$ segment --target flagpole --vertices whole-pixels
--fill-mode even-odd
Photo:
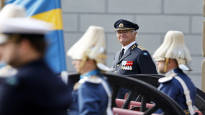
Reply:
[[[6,0],[1,0],[1,8],[5,7],[4,6],[4,1]]]

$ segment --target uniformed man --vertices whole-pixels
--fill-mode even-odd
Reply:
[[[69,106],[71,99],[71,95],[67,87],[61,79],[61,78],[56,76],[53,71],[49,68],[44,59],[44,55],[46,50],[46,45],[45,34],[50,30],[52,26],[45,22],[38,20],[30,18],[9,18],[3,21],[0,26],[0,33],[6,36],[0,39],[3,51],[2,52],[2,60],[13,67],[17,69],[18,72],[14,75],[8,78],[3,86],[3,95],[1,96],[0,111],[0,115],[66,115],[68,106]]]
[[[108,85],[104,78],[105,77],[101,74],[101,70],[107,70],[107,68],[101,68],[103,67],[107,67],[103,65],[103,64],[105,60],[105,45],[104,30],[102,27],[96,26],[90,26],[81,39],[77,42],[68,50],[67,55],[71,57],[73,60],[73,64],[78,73],[80,73],[80,80],[74,86],[72,95],[73,97],[73,102],[69,112],[69,115],[112,115],[111,106],[111,93]]]
[[[190,71],[191,69],[188,65],[191,60],[191,57],[189,52],[184,42],[184,36],[182,32],[178,31],[168,31],[161,46],[157,49],[153,56],[153,57],[157,63],[157,68],[160,73],[165,74],[165,78],[160,78],[159,81],[160,85],[158,89],[172,98],[183,108],[186,113],[187,114],[191,113],[189,114],[193,115],[194,113],[192,105],[194,105],[195,104],[196,88],[191,80],[183,71],[184,70]]]
[[[1,9],[0,14],[0,21],[1,19],[0,23],[4,20],[8,19],[6,18],[17,17],[24,17],[26,16],[26,12],[24,8],[14,4],[10,4],[6,5]],[[2,46],[3,48],[3,44],[0,44],[0,96],[2,93],[2,86],[1,88],[2,84],[1,81],[4,81],[5,78],[16,74],[17,70],[12,67],[4,62],[4,61],[1,60],[2,53],[1,52],[3,51]],[[0,34],[0,38],[2,38],[6,37],[2,34]],[[1,40],[5,40],[4,39],[0,39],[0,40],[0,42],[4,42],[2,41]]]
[[[127,75],[132,74],[157,74],[156,68],[154,63],[148,51],[146,50],[136,43],[135,38],[136,40],[137,31],[139,28],[139,26],[138,25],[127,20],[121,19],[119,20],[118,20],[114,23],[114,27],[116,31],[116,35],[119,41],[122,46],[121,50],[117,52],[117,53],[114,59],[113,65],[114,71],[118,73],[119,74]],[[124,96],[124,91],[119,91],[123,93],[119,94],[118,98],[123,98]]]

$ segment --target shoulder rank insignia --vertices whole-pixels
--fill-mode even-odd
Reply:
[[[161,78],[157,81],[160,83],[164,83],[170,81],[175,77],[173,76],[177,76],[175,75],[177,74],[173,73],[169,75]]]
[[[146,50],[146,49],[139,45],[138,44],[138,48],[142,50]]]
[[[135,43],[134,45],[131,46],[131,49],[133,49],[137,47]]]

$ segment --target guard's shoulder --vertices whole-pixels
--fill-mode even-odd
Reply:
[[[88,82],[86,83],[99,84],[103,81],[102,80],[100,77],[96,76],[92,76],[90,77],[86,77],[82,79],[79,80],[81,81],[79,81],[75,84],[73,89],[76,90],[82,85],[82,84]]]
[[[88,82],[98,84],[102,82],[102,79],[100,77],[96,76],[90,76],[92,77],[87,77],[89,78],[85,79],[85,82]]]
[[[100,77],[96,76],[91,76],[89,77],[85,77],[78,82],[81,83],[81,84],[85,82],[94,83],[94,84],[98,84],[102,82],[102,79]]]
[[[167,76],[163,77],[158,80],[159,83],[163,83],[170,82],[174,77],[175,76],[177,75],[174,73],[172,74],[171,74]]]

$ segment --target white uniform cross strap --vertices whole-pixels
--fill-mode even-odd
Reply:
[[[184,94],[186,99],[186,103],[188,107],[190,114],[190,115],[194,115],[194,113],[195,113],[192,105],[192,101],[190,97],[190,92],[186,84],[185,83],[180,77],[176,76],[175,78],[178,80],[182,87],[184,91]]]
[[[107,115],[113,115],[111,108],[112,96],[110,89],[107,84],[104,80],[102,80],[102,84],[105,89],[106,92],[108,96],[108,104],[107,109],[106,112],[107,110]]]

